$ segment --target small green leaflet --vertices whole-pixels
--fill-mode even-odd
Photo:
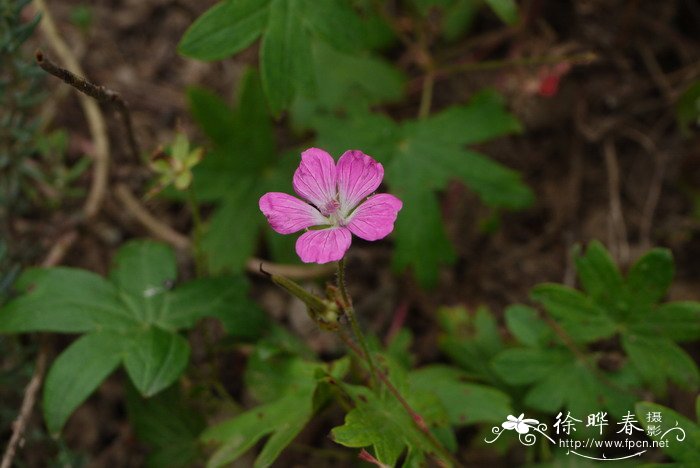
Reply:
[[[219,317],[226,323],[233,320],[227,316],[233,311],[254,316],[263,313],[253,305],[243,311],[235,305],[246,300],[246,282],[238,277],[196,280],[171,290],[176,277],[175,255],[168,246],[149,241],[133,241],[124,245],[115,256],[109,280],[83,270],[68,268],[30,269],[18,279],[17,288],[25,293],[0,309],[0,333],[56,332],[63,333],[84,333],[57,358],[47,375],[44,391],[44,412],[47,425],[51,433],[59,432],[71,413],[121,364],[140,393],[146,396],[154,395],[174,382],[183,372],[189,359],[189,342],[177,332],[192,326],[200,318],[207,316]]]
[[[695,423],[677,412],[664,406],[649,402],[640,402],[635,405],[637,419],[649,434],[648,427],[652,425],[661,428],[660,432],[653,431],[652,435],[648,435],[652,440],[657,441],[666,440],[667,444],[662,445],[663,451],[677,463],[669,466],[696,466],[700,452],[700,415],[700,396],[696,400],[696,419]],[[649,416],[655,413],[660,413],[660,422],[649,422]]]

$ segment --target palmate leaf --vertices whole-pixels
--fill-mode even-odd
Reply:
[[[576,262],[579,278],[589,296],[570,290],[569,295],[577,294],[580,300],[567,302],[580,315],[569,323],[583,324],[584,319],[582,303],[595,308],[597,320],[605,320],[607,329],[621,334],[623,347],[642,379],[658,393],[662,393],[668,379],[691,390],[697,389],[700,383],[697,367],[687,353],[673,342],[700,338],[700,304],[693,302],[657,304],[665,295],[672,281],[674,270],[672,256],[667,249],[652,249],[635,262],[626,278],[622,276],[604,246],[594,240]],[[533,297],[543,303],[554,316],[562,309],[551,302],[551,295],[543,295],[539,286],[533,290]]]
[[[394,466],[401,455],[406,451],[406,458],[402,466],[410,467],[427,466],[428,460],[437,457],[436,449],[419,430],[410,416],[394,397],[386,392],[379,396],[365,387],[341,384],[341,388],[352,400],[355,406],[345,417],[344,424],[331,430],[331,438],[339,444],[354,448],[370,448],[377,459],[388,466]],[[400,388],[412,409],[422,416],[429,428],[444,446],[454,449],[456,445],[453,434],[449,428],[449,417],[440,398],[433,391],[421,391],[418,386],[414,387],[408,382],[403,386],[392,377],[396,386]],[[421,376],[416,378],[420,385]]]
[[[479,143],[521,130],[518,121],[504,109],[502,100],[495,92],[485,91],[475,96],[467,105],[451,107],[428,118],[397,123],[381,115],[363,112],[353,113],[343,119],[327,115],[317,116],[313,124],[318,133],[317,145],[336,153],[352,148],[359,148],[384,164],[390,191],[404,200],[404,207],[398,216],[395,232],[396,246],[394,264],[397,269],[411,267],[423,286],[430,286],[436,283],[440,266],[454,261],[455,255],[443,229],[436,192],[445,188],[449,180],[460,180],[491,206],[515,209],[526,207],[533,202],[532,192],[523,183],[517,173],[469,149],[465,145]]]
[[[319,385],[327,385],[324,381],[329,375],[334,379],[341,379],[349,368],[349,361],[344,359],[328,364],[306,361],[298,357],[286,354],[277,349],[270,349],[264,344],[256,350],[246,371],[246,380],[251,386],[255,394],[263,403],[204,431],[200,439],[206,443],[215,444],[217,448],[209,459],[207,466],[214,467],[227,465],[236,460],[263,438],[269,436],[255,462],[254,467],[266,467],[271,465],[281,452],[298,434],[306,425],[318,407],[325,403],[325,398],[317,399]]]
[[[170,385],[181,375],[188,361],[190,349],[187,340],[177,332],[191,326],[202,316],[222,317],[223,322],[231,311],[251,317],[261,314],[257,308],[240,308],[236,303],[245,296],[246,283],[240,278],[201,279],[171,290],[176,275],[174,254],[169,247],[150,241],[133,241],[124,245],[115,256],[110,281],[85,271],[68,268],[35,269],[27,271],[16,283],[23,294],[0,310],[0,333],[21,333],[39,331],[85,333],[58,357],[48,373],[44,394],[44,412],[48,428],[53,433],[59,431],[70,415],[117,366],[123,364],[132,382],[142,395],[150,396]],[[233,322],[242,324],[261,320],[240,318]]]
[[[269,107],[276,116],[291,104],[295,96],[315,88],[314,61],[311,45],[315,40],[320,40],[335,48],[346,51],[356,51],[362,38],[363,25],[354,9],[344,0],[326,0],[319,2],[312,0],[229,0],[219,3],[203,14],[186,32],[179,45],[179,53],[202,60],[221,59],[239,52],[261,36],[260,58],[262,83]]]

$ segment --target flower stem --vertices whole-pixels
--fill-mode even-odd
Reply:
[[[375,368],[375,374],[389,391],[396,399],[410,416],[415,425],[419,430],[442,457],[456,467],[461,467],[460,463],[440,442],[432,433],[421,415],[412,408],[408,402],[390,380],[386,374]],[[341,338],[348,347],[362,360],[368,361],[363,351],[340,329],[338,333]]]
[[[423,84],[418,117],[420,119],[424,119],[428,117],[431,109],[433,93],[435,75],[433,71],[427,71]]]
[[[203,229],[199,207],[193,187],[190,185],[187,190],[187,202],[193,218],[194,231],[193,234],[193,252],[194,256],[196,273],[197,277],[202,277],[205,275],[206,267],[206,258],[202,249],[201,245]]]
[[[377,385],[376,368],[365,338],[355,316],[354,309],[347,291],[345,280],[345,259],[343,258],[338,262],[337,277],[337,285],[341,295],[343,312],[348,319],[353,333],[357,341],[359,342],[366,360],[369,365],[372,387],[376,389]]]

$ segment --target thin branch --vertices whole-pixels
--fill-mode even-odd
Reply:
[[[78,234],[77,230],[71,230],[64,234],[55,242],[42,263],[42,267],[48,267],[60,264],[63,259],[72,246],[78,239]]]
[[[134,195],[126,185],[118,184],[115,188],[115,195],[125,208],[150,234],[180,250],[190,250],[191,242],[188,237],[176,231],[158,219],[142,205],[141,201]],[[250,257],[246,263],[246,271],[257,274],[263,274],[260,269],[262,264],[265,263],[265,273],[275,274],[294,279],[309,279],[331,275],[335,268],[332,264],[326,265],[312,265],[306,266],[281,264],[264,261],[255,257]]]
[[[86,218],[92,218],[99,212],[106,193],[108,182],[110,154],[108,138],[104,118],[96,102],[81,93],[79,97],[90,131],[94,145],[94,166],[92,182],[88,196],[83,207],[83,211]],[[61,60],[73,74],[85,75],[77,60],[70,49],[61,37],[54,22],[53,17],[44,0],[35,0],[34,5],[42,16],[40,27],[48,39],[49,43]]]
[[[115,188],[115,194],[126,210],[150,232],[155,237],[168,243],[178,249],[185,250],[190,249],[190,239],[186,236],[176,231],[166,224],[162,222],[152,215],[131,192],[127,186],[123,184],[118,184]]]
[[[55,76],[74,88],[100,102],[114,106],[121,117],[123,122],[130,150],[135,161],[140,161],[140,150],[136,139],[130,112],[126,103],[119,93],[106,88],[100,85],[96,85],[68,70],[57,65],[47,57],[40,50],[36,52],[36,60],[39,66],[47,72]]]
[[[21,440],[30,418],[42,383],[46,368],[48,351],[46,348],[41,348],[38,354],[33,375],[25,390],[24,395],[19,414],[12,425],[12,434],[0,464],[0,468],[10,468],[16,453],[17,448],[20,444]]]
[[[608,178],[610,229],[610,241],[614,256],[621,264],[627,264],[629,260],[629,246],[627,238],[627,229],[625,223],[620,195],[620,175],[615,144],[611,138],[606,138],[603,144],[604,157]]]

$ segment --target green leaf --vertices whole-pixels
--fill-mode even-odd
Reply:
[[[506,382],[513,385],[520,385],[534,383],[546,377],[571,359],[570,353],[561,349],[510,348],[505,350],[500,353],[491,361],[491,365],[494,371]]]
[[[233,140],[234,128],[236,124],[236,116],[230,107],[220,97],[205,89],[193,87],[187,90],[187,94],[190,112],[205,134],[213,141],[215,145],[228,149],[233,148]],[[212,157],[207,156],[202,164],[209,161],[206,161]]]
[[[637,304],[651,304],[655,303],[663,298],[671,284],[674,274],[674,268],[673,259],[671,253],[668,249],[653,249],[648,252],[637,261],[631,269],[627,277],[627,287],[631,296]]]
[[[164,318],[157,323],[164,328],[171,328],[175,330],[191,328],[197,320],[205,316],[216,317],[222,322],[229,336],[245,339],[255,339],[261,335],[268,323],[266,316],[259,306],[247,296],[248,284],[243,276],[224,276],[216,278],[205,278],[192,281],[180,286],[170,294],[168,302],[168,311]]]
[[[522,344],[532,347],[544,347],[549,341],[553,339],[553,334],[551,329],[539,316],[536,310],[526,306],[520,305],[514,305],[506,308],[506,323],[509,330],[517,339]]]
[[[444,229],[437,201],[432,193],[428,191],[411,191],[407,189],[393,191],[403,202],[403,207],[396,221],[394,235],[397,245],[393,261],[394,269],[402,270],[412,266],[417,279],[425,287],[432,287],[436,285],[438,280],[439,268],[441,264],[451,264],[456,259],[454,251]]]
[[[258,207],[258,201],[261,194],[256,188],[256,181],[248,179],[232,187],[227,195],[222,201],[221,205],[212,216],[209,227],[204,236],[202,243],[202,247],[207,256],[210,271],[215,273],[227,270],[237,271],[242,269],[249,257],[253,254],[258,233],[264,218],[260,213]]]
[[[507,24],[512,25],[518,20],[518,12],[517,5],[514,0],[485,0],[489,6],[496,14],[499,18]]]
[[[267,360],[266,349],[256,349],[258,355],[252,364],[253,368],[247,378],[257,390],[258,395],[269,402],[251,409],[224,422],[208,428],[201,436],[202,442],[215,443],[219,446],[210,458],[207,466],[222,466],[230,463],[238,458],[265,436],[271,434],[255,462],[254,467],[265,467],[270,465],[305,426],[314,412],[314,397],[318,384],[318,378],[324,378],[327,371],[340,379],[347,370],[347,360],[344,366],[338,362],[327,365],[304,361],[297,357],[279,354],[277,349],[273,351],[273,359]],[[278,379],[280,370],[287,378],[286,385]],[[269,368],[265,367],[265,361],[273,365]]]
[[[25,271],[16,282],[17,289],[25,293],[0,310],[0,333],[21,333],[39,331],[47,331],[63,333],[74,333],[96,331],[105,327],[120,330],[125,330],[138,324],[132,310],[126,309],[118,297],[118,290],[112,284],[95,274],[86,271],[70,268],[61,267],[48,269],[30,269]]]
[[[603,245],[597,241],[592,241],[588,246],[585,254],[576,259],[576,268],[583,287],[590,296],[597,302],[602,305],[607,305],[614,304],[618,299],[622,298],[622,291],[623,279],[616,265]]]
[[[688,302],[673,302],[662,304],[648,314],[640,314],[632,316],[629,325],[629,330],[635,334],[653,336],[664,336],[675,341],[690,341],[700,339],[700,303],[687,301]]]
[[[461,307],[453,308],[443,308],[439,310],[439,317],[441,326],[446,332],[440,339],[440,349],[450,357],[450,359],[477,378],[488,381],[493,381],[495,376],[489,363],[494,356],[504,348],[500,335],[498,324],[492,313],[485,307],[479,308],[474,314]]]
[[[313,45],[314,69],[317,85],[316,91],[311,96],[298,96],[293,109],[294,125],[305,128],[313,124],[313,119],[323,110],[327,111],[359,109],[365,110],[368,106],[384,102],[393,102],[401,99],[406,81],[406,76],[388,62],[378,57],[364,53],[355,53],[351,54],[339,51],[321,41],[316,41]],[[304,116],[304,112],[309,112],[310,107],[312,115]]]
[[[232,153],[229,158],[234,159],[232,169],[235,173],[260,175],[273,161],[276,150],[274,128],[268,111],[265,105],[265,97],[259,75],[254,69],[248,69],[244,74],[239,85],[239,91],[236,105],[233,115],[233,126],[229,130],[231,137],[231,143],[226,149]]]
[[[260,343],[256,348],[247,365],[245,376],[246,387],[257,400],[263,402],[269,402],[277,400],[290,393],[308,393],[314,389],[316,385],[315,373],[320,369],[318,363],[308,362]]]
[[[461,36],[468,32],[471,28],[478,11],[477,4],[474,0],[456,0],[448,9],[442,19],[442,23],[441,28],[444,38],[450,41],[456,40]]]
[[[237,459],[253,446],[263,437],[269,434],[273,434],[266,443],[261,454],[261,463],[256,460],[255,466],[267,466],[270,461],[277,457],[283,448],[282,440],[290,441],[305,426],[312,414],[311,394],[291,394],[273,402],[253,408],[227,421],[208,428],[201,436],[202,441],[206,443],[217,443],[221,446],[215,451],[207,463],[207,467],[216,467],[226,465]],[[280,436],[274,437],[279,432]]]
[[[370,155],[378,161],[384,164],[390,161],[400,141],[400,127],[392,120],[383,114],[362,112],[350,115],[343,119],[330,115],[317,115],[312,124],[318,133],[316,143],[317,147],[324,148],[332,154],[340,154],[351,148],[361,148],[363,152]],[[385,176],[391,176],[388,171]]]
[[[267,30],[263,38],[260,55],[262,82],[272,113],[277,115],[291,103],[296,92],[300,89],[309,89],[309,71],[313,69],[312,57],[309,39],[302,24],[306,12],[304,7],[305,0],[272,0]]]
[[[135,334],[130,337],[130,342],[124,358],[124,365],[131,380],[138,390],[146,397],[154,395],[174,382],[184,370],[189,359],[190,349],[188,341],[184,338],[176,334],[167,332],[154,326],[140,333]]]
[[[652,388],[656,393],[662,393],[665,389],[666,380],[669,379],[683,388],[693,391],[697,390],[700,385],[700,375],[697,366],[691,357],[677,345],[667,338],[659,337],[623,334],[622,344],[632,363],[639,372],[641,376]]]
[[[450,144],[465,145],[482,143],[499,137],[522,132],[522,126],[516,118],[506,110],[504,98],[492,89],[485,89],[475,94],[466,105],[454,106],[432,116],[423,123],[423,127],[428,134],[434,132],[434,137],[436,141]]]
[[[174,386],[150,398],[143,398],[133,387],[129,386],[126,403],[130,422],[137,437],[142,441],[148,444],[153,450],[148,456],[146,466],[153,468],[182,467],[191,466],[201,456],[198,441],[199,433],[205,428],[205,422],[198,412],[187,406],[178,388]]]
[[[178,52],[184,55],[201,60],[219,60],[232,55],[246,48],[261,34],[266,25],[270,0],[228,0],[218,3],[208,10],[193,23],[184,34],[178,46]]]
[[[553,317],[559,320],[562,327],[575,341],[585,343],[596,341],[614,335],[618,330],[616,323],[599,307],[588,297],[578,291],[559,284],[545,284],[538,285],[532,289],[530,295],[532,299],[541,303]]]
[[[48,429],[51,434],[58,434],[68,418],[77,407],[84,402],[87,398],[120,363],[123,349],[124,337],[113,332],[94,332],[83,336],[74,342],[55,360],[48,373],[44,387],[43,402],[44,415]]]
[[[528,406],[542,411],[553,412],[563,409],[570,411],[574,415],[590,413],[590,408],[598,408],[602,402],[596,398],[600,385],[587,369],[576,363],[570,362],[559,366],[540,378],[525,396],[525,402]]]
[[[661,446],[663,451],[675,461],[690,466],[697,464],[700,447],[700,427],[682,415],[671,409],[651,402],[640,402],[635,405],[637,418],[647,432],[650,425],[661,427],[662,433],[648,436],[655,441],[668,441]],[[661,422],[648,422],[648,415],[657,412],[661,414]],[[677,439],[682,436],[681,429],[685,436],[681,441]]]
[[[45,397],[45,409],[47,424],[51,431],[58,431],[70,414],[122,360],[133,383],[145,395],[153,395],[177,379],[186,367],[189,355],[189,343],[175,331],[190,327],[202,316],[219,317],[232,332],[231,336],[251,338],[258,336],[267,322],[259,309],[246,298],[247,284],[241,277],[197,280],[174,290],[170,289],[176,276],[174,253],[166,246],[149,241],[134,241],[127,244],[117,252],[109,281],[91,273],[67,268],[57,268],[28,270],[18,283],[18,288],[27,292],[0,310],[0,332],[10,333],[36,331],[89,332],[60,355],[49,372]],[[81,386],[80,391],[72,388],[75,381]],[[86,378],[76,379],[75,375],[84,373]]]
[[[381,399],[366,388],[360,387],[343,386],[344,390],[349,393],[355,402],[355,408],[346,414],[344,424],[331,430],[331,436],[334,441],[342,445],[355,448],[368,447],[373,447],[376,458],[381,462],[394,467],[399,457],[406,449],[422,453],[430,452],[434,450],[417,428],[408,414],[392,397]],[[411,406],[420,413],[419,406]]]
[[[510,397],[504,393],[494,388],[469,382],[467,375],[463,372],[451,367],[442,365],[434,365],[421,368],[410,373],[410,385],[411,391],[435,393],[448,413],[451,426],[461,426],[483,422],[501,422],[504,416],[513,413]]]
[[[347,0],[327,0],[320,2],[316,0],[305,0],[303,19],[309,30],[320,37],[331,46],[340,50],[355,51],[361,43],[362,23],[350,4]]]
[[[177,264],[175,260],[175,254],[171,248],[158,242],[146,241],[130,241],[120,248],[112,261],[112,269],[110,273],[110,279],[121,291],[141,300],[147,305],[147,310],[156,297],[162,294],[170,288],[177,277]],[[152,319],[154,315],[149,315],[146,320]],[[147,311],[156,314],[154,310]]]
[[[697,128],[700,123],[700,81],[695,81],[683,93],[678,99],[676,103],[676,117],[680,126],[682,131],[687,135],[690,128]]]

